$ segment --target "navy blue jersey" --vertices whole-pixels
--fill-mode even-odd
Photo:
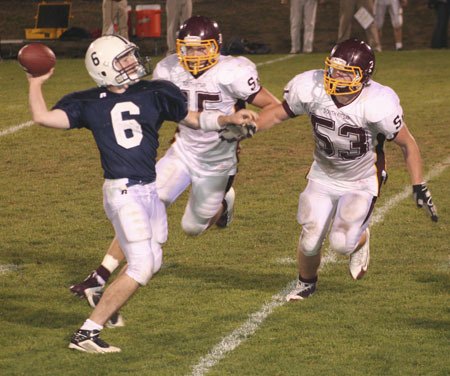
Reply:
[[[126,178],[151,182],[156,179],[155,165],[158,145],[158,132],[164,120],[179,122],[187,116],[187,109],[186,100],[179,88],[170,82],[161,80],[147,81],[143,80],[131,86],[122,94],[113,93],[105,88],[96,88],[70,94],[62,98],[53,108],[63,110],[68,116],[71,128],[86,128],[91,129],[99,150],[105,178],[111,179]]]

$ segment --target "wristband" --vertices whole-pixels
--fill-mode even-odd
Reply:
[[[203,111],[200,115],[199,120],[199,124],[201,129],[206,132],[211,131],[218,131],[222,129],[222,128],[219,124],[218,120],[219,116],[223,115],[222,112],[218,111]]]

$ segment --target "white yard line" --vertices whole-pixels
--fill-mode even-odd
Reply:
[[[0,264],[0,275],[5,274],[9,272],[16,271],[19,269],[18,265],[12,264],[6,264],[4,265]]]
[[[32,121],[28,121],[17,125],[12,126],[4,130],[0,131],[0,137],[2,137],[16,132],[22,129],[27,128],[34,124],[34,122]]]
[[[279,58],[270,60],[263,62],[257,63],[256,65],[257,67],[272,64],[278,62],[287,60],[297,56],[299,55],[291,54],[293,55],[286,55]]]
[[[284,305],[286,301],[285,297],[292,289],[296,283],[295,279],[287,285],[284,289],[272,297],[270,301],[262,306],[260,310],[252,314],[240,327],[236,329],[230,334],[226,336],[205,355],[200,360],[197,364],[192,367],[192,376],[203,376],[213,367],[229,353],[235,349],[244,341],[256,332],[267,317],[278,307]],[[389,199],[383,206],[375,210],[372,220],[372,225],[382,222],[386,214],[402,201],[413,193],[409,184],[403,191]],[[443,162],[433,167],[425,178],[427,180],[437,177],[447,168],[450,163],[450,156]],[[337,257],[331,252],[323,257],[321,267],[325,265],[337,263]],[[283,259],[285,263],[287,259]]]

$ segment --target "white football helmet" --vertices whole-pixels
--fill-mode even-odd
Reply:
[[[142,59],[138,52],[139,48],[133,43],[120,36],[114,35],[110,35],[100,37],[91,43],[87,50],[85,57],[85,65],[88,72],[92,79],[96,82],[98,86],[121,86],[127,84],[133,84],[139,81],[140,78],[151,73],[149,59]]]

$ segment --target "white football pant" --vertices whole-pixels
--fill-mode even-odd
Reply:
[[[157,188],[160,199],[168,206],[172,204],[191,184],[191,188],[187,205],[182,220],[182,227],[185,232],[190,235],[199,235],[207,229],[211,219],[221,208],[230,175],[208,176],[199,176],[191,172],[188,167],[177,155],[173,149],[170,149],[158,162],[156,166],[157,176]]]
[[[106,179],[103,186],[104,208],[107,216],[113,225],[118,239],[128,264],[126,274],[140,284],[145,285],[160,268],[162,263],[162,245],[167,241],[167,219],[165,206],[158,196],[155,183],[143,185],[138,184],[127,187],[128,179]]]
[[[306,256],[313,256],[319,253],[325,238],[330,228],[329,240],[331,249],[341,254],[348,255],[355,250],[362,234],[369,225],[371,215],[376,197],[364,190],[341,190],[333,186],[328,186],[309,180],[306,189],[300,194],[299,201],[297,219],[302,228],[300,239],[301,248]]]

